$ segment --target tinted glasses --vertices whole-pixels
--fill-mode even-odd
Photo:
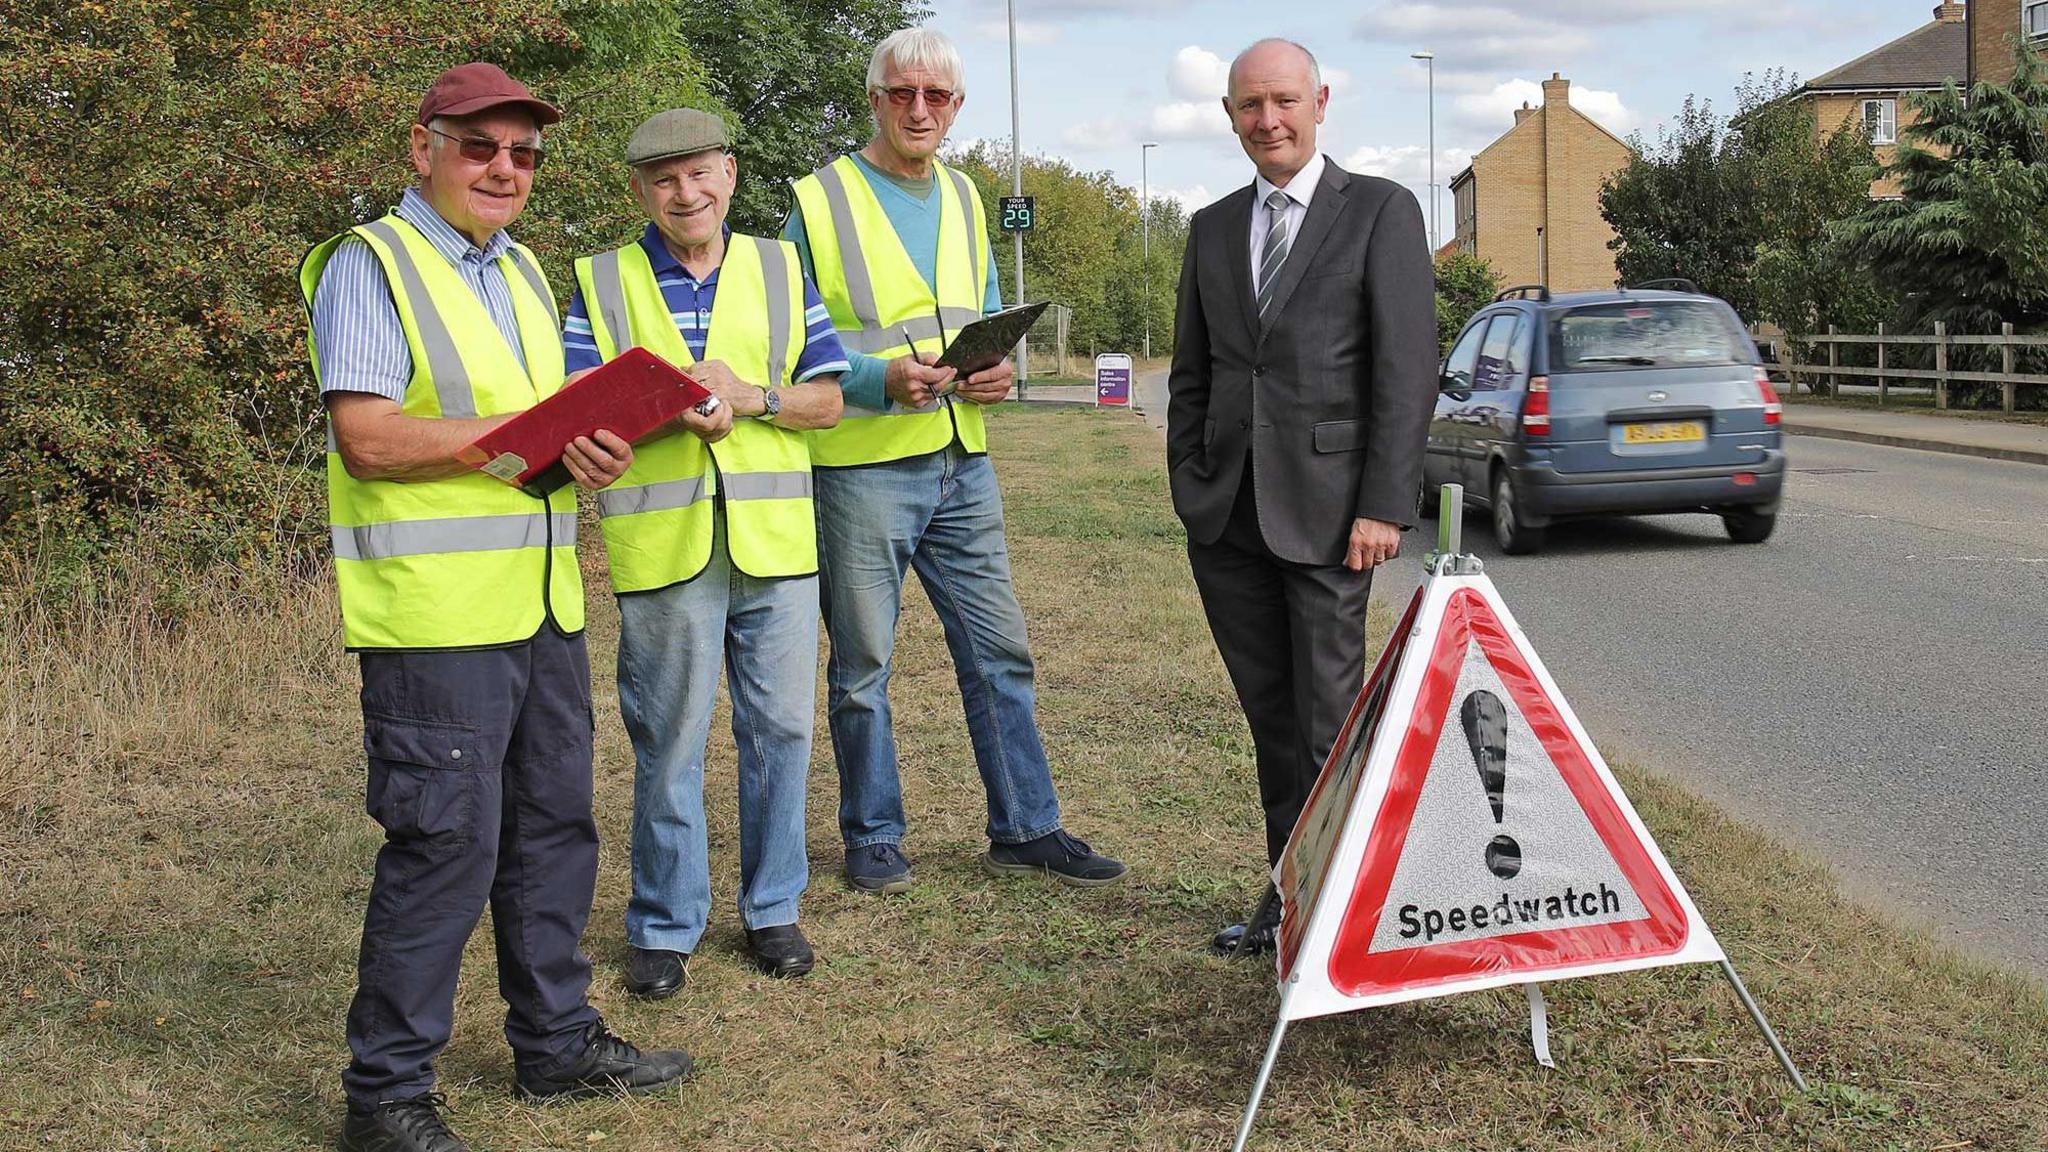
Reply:
[[[902,107],[908,107],[913,104],[917,96],[921,92],[927,105],[934,108],[950,105],[955,95],[953,90],[936,87],[897,86],[883,89],[892,104]]]
[[[463,159],[476,164],[490,164],[500,150],[509,150],[513,167],[525,171],[532,171],[540,167],[545,157],[544,151],[540,146],[522,143],[502,144],[486,137],[457,137],[430,127],[428,131],[447,140],[457,143],[459,153]]]

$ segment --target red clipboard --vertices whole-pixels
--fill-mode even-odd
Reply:
[[[691,409],[715,399],[707,389],[655,354],[637,345],[507,422],[495,428],[455,453],[458,460],[537,497],[548,495],[573,479],[559,459],[572,440],[605,429],[635,444]]]

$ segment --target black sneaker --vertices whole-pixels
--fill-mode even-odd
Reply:
[[[350,1107],[339,1143],[344,1152],[468,1152],[467,1146],[450,1131],[440,1118],[439,1109],[446,1107],[445,1097],[437,1092],[404,1099],[380,1102],[370,1111],[361,1111]]]
[[[908,891],[913,883],[911,862],[898,845],[890,843],[876,843],[848,850],[846,854],[845,874],[848,882],[856,891],[892,895]]]
[[[807,974],[814,967],[814,952],[795,924],[746,930],[747,951],[754,962],[764,973],[777,978],[795,978]]]
[[[686,967],[690,954],[676,951],[631,947],[623,983],[626,991],[636,997],[652,1000],[666,999],[681,989],[687,981]]]
[[[1062,829],[1021,844],[993,843],[981,859],[986,870],[995,875],[1022,875],[1045,874],[1064,884],[1077,887],[1097,887],[1113,884],[1123,879],[1128,870],[1122,862],[1094,852],[1086,844]]]
[[[587,1032],[588,1043],[581,1058],[557,1075],[543,1076],[521,1067],[516,1074],[518,1095],[533,1102],[607,1095],[640,1095],[655,1092],[688,1079],[694,1066],[688,1053],[680,1050],[642,1051],[612,1033],[600,1021],[592,1024]]]

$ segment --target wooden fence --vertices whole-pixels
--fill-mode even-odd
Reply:
[[[2018,388],[2048,386],[2048,374],[2023,373],[2014,370],[2018,349],[2048,348],[2048,335],[2015,335],[2011,324],[2004,324],[2000,335],[1950,335],[1945,324],[1935,323],[1933,335],[1888,334],[1881,323],[1876,334],[1839,334],[1832,325],[1827,333],[1795,336],[1757,334],[1757,341],[1776,362],[1775,369],[1787,374],[1788,384],[1796,385],[1803,378],[1812,392],[1821,377],[1833,383],[1874,383],[1880,405],[1886,401],[1893,382],[1926,382],[1932,386],[1937,408],[1949,408],[1949,385],[1957,381],[2000,385],[2002,411],[2014,412]],[[1998,348],[2000,371],[1963,370],[1950,367],[1952,355],[1961,349]],[[1887,353],[1891,348],[1932,348],[1932,368],[1903,366]],[[1795,363],[1788,353],[1793,344],[1826,351],[1826,363]],[[1875,345],[1875,364],[1843,364],[1843,349]]]

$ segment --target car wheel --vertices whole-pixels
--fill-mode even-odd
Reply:
[[[1437,487],[1424,482],[1420,488],[1417,505],[1418,517],[1425,520],[1437,518],[1439,509],[1440,491]]]
[[[1502,471],[1495,474],[1492,498],[1492,522],[1495,541],[1503,552],[1512,555],[1528,554],[1540,548],[1544,542],[1545,530],[1524,524],[1516,505],[1512,484],[1506,472]]]
[[[1775,526],[1776,514],[1749,509],[1731,509],[1720,514],[1725,528],[1732,541],[1747,544],[1760,543],[1770,538]]]

